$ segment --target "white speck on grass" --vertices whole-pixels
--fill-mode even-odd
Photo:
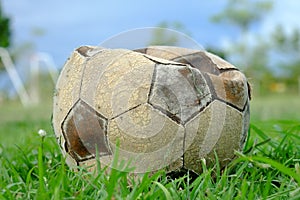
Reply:
[[[41,129],[38,131],[38,133],[41,137],[45,137],[47,134],[47,132],[45,130]]]

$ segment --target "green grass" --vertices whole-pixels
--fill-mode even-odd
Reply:
[[[203,173],[196,177],[192,173],[188,172],[176,177],[171,177],[162,170],[153,175],[145,174],[139,179],[135,179],[129,173],[111,170],[110,174],[100,169],[96,172],[89,172],[79,167],[77,172],[72,171],[66,166],[53,134],[50,121],[51,106],[45,105],[24,109],[19,104],[11,103],[0,105],[0,199],[192,199],[300,199],[300,124],[297,100],[292,100],[295,104],[293,108],[282,109],[281,111],[275,110],[279,104],[279,100],[269,97],[253,100],[250,135],[243,152],[236,152],[237,158],[226,169],[221,169],[217,163],[213,168],[207,168],[203,160]],[[45,129],[48,134],[44,139],[37,134],[39,129]],[[284,103],[281,96],[281,104],[290,105],[291,97],[287,98]],[[270,113],[260,113],[262,107]],[[274,113],[278,113],[279,118]]]
[[[262,121],[272,119],[287,120],[291,120],[291,119],[300,121],[300,113],[299,115],[300,107],[300,94],[296,95],[288,94],[272,94],[274,95],[262,96],[254,96],[251,102],[251,117],[253,121]]]

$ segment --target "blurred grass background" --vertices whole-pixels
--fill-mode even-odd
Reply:
[[[251,122],[254,123],[258,121],[277,120],[295,120],[300,121],[300,95],[296,94],[268,94],[270,95],[262,96],[254,96],[250,104],[251,106]]]

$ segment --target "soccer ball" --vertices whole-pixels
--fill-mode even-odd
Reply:
[[[249,112],[250,90],[246,77],[234,66],[215,55],[205,51],[166,46],[151,46],[146,48],[133,50],[121,49],[111,49],[89,46],[82,46],[74,51],[64,66],[57,82],[54,98],[53,119],[53,127],[61,149],[69,166],[87,166],[94,167],[98,158],[102,166],[112,166],[113,159],[118,153],[118,161],[127,163],[137,173],[164,169],[168,172],[184,169],[190,170],[196,173],[201,173],[201,160],[205,159],[208,164],[213,164],[217,153],[221,167],[226,166],[235,156],[234,151],[242,149],[246,138],[249,126]]]

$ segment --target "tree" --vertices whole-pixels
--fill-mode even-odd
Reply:
[[[232,25],[240,29],[242,31],[241,32],[245,33],[249,31],[251,25],[257,22],[261,21],[261,20],[265,14],[266,15],[272,8],[273,4],[271,1],[263,1],[243,0],[228,0],[228,2],[224,10],[218,14],[212,17],[212,21],[218,23],[224,23],[224,22]]]
[[[295,53],[295,55],[293,55],[293,57],[298,55],[298,58],[300,55],[298,54],[300,50],[300,31],[298,28],[294,28],[294,30],[289,34],[285,31],[282,25],[277,25],[271,37],[272,37],[272,40],[274,48],[279,51],[291,53]]]
[[[232,46],[228,51],[229,56],[239,57],[244,62],[237,64],[242,64],[251,65],[252,57],[251,60],[247,59],[252,52],[250,51],[248,42],[251,25],[260,22],[264,16],[272,9],[273,3],[269,0],[262,1],[252,0],[229,0],[224,10],[217,14],[211,17],[212,22],[217,23],[223,23],[228,24],[239,29],[240,31],[240,37],[236,37],[236,40]],[[256,48],[255,46],[252,51],[256,51],[257,47],[261,53],[263,49],[265,49],[262,39]]]
[[[226,5],[224,9],[219,13],[211,17],[212,22],[217,23],[221,23],[231,25],[239,30],[239,36],[234,38],[230,46],[225,50],[226,54],[225,57],[232,61],[233,63],[242,68],[246,75],[251,78],[255,78],[255,80],[251,79],[254,85],[259,87],[261,81],[272,78],[271,72],[268,66],[269,62],[268,57],[269,44],[262,38],[254,34],[250,34],[251,32],[252,25],[258,24],[268,12],[270,12],[273,6],[272,1],[268,0],[228,0]]]
[[[0,2],[0,47],[9,47],[11,43],[10,42],[11,36],[10,23],[10,19],[5,16],[4,15],[2,10],[1,1]]]
[[[10,41],[11,37],[10,24],[10,19],[4,16],[2,9],[1,2],[0,0],[0,47],[6,48],[10,46],[11,42]],[[4,69],[3,62],[2,64],[1,56],[0,58],[0,71]]]
[[[291,33],[287,33],[281,25],[278,25],[273,32],[272,36],[273,54],[275,54],[278,60],[279,65],[281,70],[281,78],[284,78],[289,87],[296,87],[298,84],[299,95],[300,93],[300,31],[298,28],[294,28],[294,29]]]

